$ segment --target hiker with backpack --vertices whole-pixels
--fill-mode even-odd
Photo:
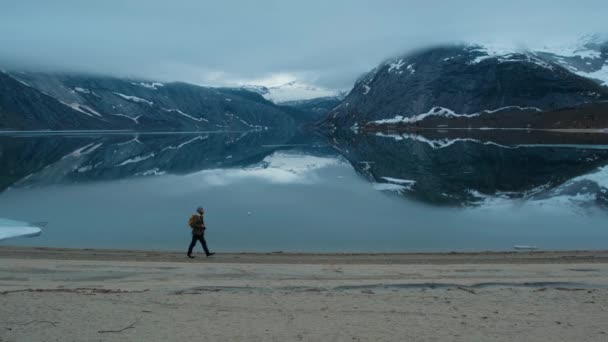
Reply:
[[[196,209],[196,213],[191,216],[189,220],[189,225],[192,230],[192,240],[188,250],[187,256],[190,258],[194,258],[192,251],[195,246],[197,241],[200,241],[207,257],[216,254],[209,251],[204,237],[204,233],[206,229],[203,216],[204,214],[204,208],[200,207]]]

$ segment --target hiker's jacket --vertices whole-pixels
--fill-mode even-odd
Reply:
[[[204,230],[206,229],[203,217],[202,215],[193,215],[192,220],[191,229],[192,227],[192,234],[195,235],[199,236],[204,234]]]

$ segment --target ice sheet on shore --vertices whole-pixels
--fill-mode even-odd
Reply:
[[[37,227],[32,226],[25,222],[16,221],[2,218],[0,218],[0,241],[12,238],[21,237],[27,237],[36,236],[41,233],[41,229]]]

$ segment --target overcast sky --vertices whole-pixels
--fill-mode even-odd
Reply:
[[[209,85],[261,84],[270,85],[293,79],[330,88],[349,88],[357,77],[388,57],[427,45],[455,41],[495,41],[513,44],[532,45],[570,39],[582,33],[608,32],[608,0],[602,0],[500,0],[409,1],[383,0],[217,0],[99,0],[0,0],[0,68],[23,68],[41,70],[82,71],[165,80],[178,80]]]

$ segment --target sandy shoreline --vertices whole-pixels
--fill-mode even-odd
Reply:
[[[608,250],[600,251],[524,251],[502,252],[461,252],[429,253],[285,253],[281,252],[265,253],[220,253],[207,259],[204,255],[197,254],[197,258],[192,260],[185,257],[185,253],[148,250],[79,249],[35,247],[0,246],[0,258],[30,259],[114,261],[162,262],[175,262],[194,263],[198,262],[213,263],[272,264],[359,264],[363,265],[386,264],[497,264],[543,264],[566,263],[608,263]]]
[[[608,340],[608,251],[513,253],[347,254],[221,254],[214,258],[187,259],[177,253],[138,251],[79,250],[0,246],[0,341],[200,341],[481,341],[604,341]]]

